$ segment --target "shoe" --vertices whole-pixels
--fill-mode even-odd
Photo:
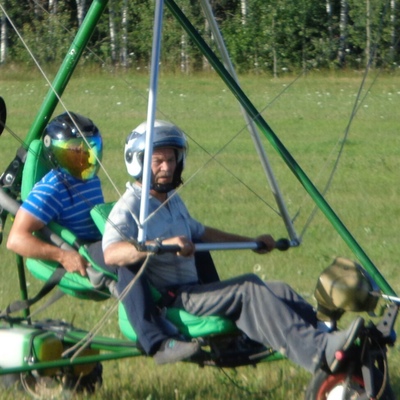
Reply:
[[[188,358],[192,356],[200,351],[200,346],[198,342],[186,342],[170,338],[163,341],[158,351],[154,355],[153,357],[156,363],[159,364],[174,363]]]
[[[364,320],[362,317],[358,317],[352,322],[347,330],[333,333],[329,335],[325,352],[325,357],[327,365],[331,372],[335,373],[337,370],[341,360],[341,356],[339,352],[346,352],[350,348],[357,337],[361,329],[364,325]]]

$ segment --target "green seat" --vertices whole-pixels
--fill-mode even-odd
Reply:
[[[166,313],[167,318],[176,326],[181,333],[188,337],[194,338],[199,337],[236,332],[237,328],[233,321],[222,317],[214,316],[201,317],[190,314],[184,310],[175,308],[167,308]],[[122,303],[119,303],[119,326],[121,331],[125,337],[136,342],[137,338],[136,333],[129,322],[125,309]]]
[[[70,273],[66,272],[57,284],[60,290],[69,295],[82,299],[89,299],[98,301],[108,299],[110,296],[108,290],[102,289],[94,289],[92,284],[88,278],[75,273]],[[57,267],[57,263],[49,261],[38,260],[29,258],[26,261],[27,268],[34,277],[42,281],[46,282],[50,280],[54,272]]]
[[[21,193],[21,199],[25,200],[34,186],[49,170],[49,163],[45,159],[43,155],[43,142],[37,139],[31,142],[25,163],[22,176]],[[67,294],[79,298],[97,300],[101,300],[111,297],[106,287],[93,290],[93,285],[87,278],[75,273],[70,273],[66,272],[58,283],[58,287]],[[52,276],[57,267],[57,263],[48,261],[27,258],[26,263],[27,268],[34,277],[40,280],[47,282]],[[78,239],[73,233],[57,224],[58,223],[51,222],[48,227],[65,242],[69,245],[76,248],[77,243],[79,243]],[[90,256],[87,252],[86,247],[82,245],[77,249],[84,257],[90,260]],[[103,272],[99,267],[92,263],[93,268]],[[108,272],[104,272],[110,276],[111,279],[117,279]]]
[[[214,334],[230,333],[238,330],[231,320],[214,316],[208,317],[198,317],[179,309],[170,308],[166,310],[168,319],[184,334],[191,337],[207,336]],[[26,199],[33,186],[50,170],[42,154],[43,144],[41,140],[35,140],[31,143],[23,171],[21,193],[22,200]],[[69,295],[82,299],[101,300],[109,298],[110,294],[106,288],[96,289],[88,278],[75,273],[66,272],[57,284],[60,290]],[[38,279],[46,282],[51,278],[58,265],[54,262],[32,259],[26,259],[26,265],[31,274]],[[115,202],[97,205],[91,210],[91,215],[100,232],[104,233],[105,223]],[[136,342],[137,336],[129,322],[124,306],[120,302],[119,307],[119,326],[124,336]],[[76,248],[79,241],[71,232],[57,224],[52,222],[48,227],[68,244]],[[83,244],[78,246],[78,250],[84,257],[90,261],[94,269],[111,279],[116,280],[116,275],[102,269],[94,263]],[[155,298],[160,297],[159,293],[153,288]]]
[[[183,310],[175,308],[167,308],[166,312],[167,317],[179,330],[182,333],[189,337],[196,337],[235,332],[237,328],[234,322],[226,318],[215,316],[201,317],[190,314]],[[105,203],[94,207],[91,212],[92,217],[101,232],[104,232],[105,222],[112,208],[115,203]],[[128,320],[125,308],[121,302],[119,305],[119,323],[120,329],[124,336],[131,340],[136,341],[137,337],[135,332]],[[156,289],[152,288],[153,296],[157,299],[161,297],[160,293]]]
[[[31,142],[27,156],[24,166],[22,177],[21,192],[21,198],[23,201],[26,199],[33,187],[49,170],[48,162],[44,159],[43,152],[43,141],[36,139]]]

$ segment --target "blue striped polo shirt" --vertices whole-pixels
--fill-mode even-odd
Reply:
[[[89,180],[83,181],[73,177],[54,168],[42,178],[33,188],[24,202],[21,207],[46,225],[52,220],[73,232],[79,239],[92,241],[101,239],[101,235],[94,223],[90,215],[90,210],[97,204],[103,203],[104,201],[100,180],[97,176]]]

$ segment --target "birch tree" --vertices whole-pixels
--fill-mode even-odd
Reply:
[[[247,10],[247,0],[240,0],[241,8],[241,20],[243,25],[246,24]]]
[[[365,50],[366,66],[369,66],[371,62],[372,64],[371,55],[372,57],[371,50],[371,17],[370,0],[366,0],[366,43]]]
[[[121,38],[121,42],[120,57],[121,65],[126,68],[128,65],[128,0],[123,0],[121,10],[121,33],[122,37]]]
[[[5,15],[0,9],[0,25],[1,23],[0,32],[0,64],[2,64],[6,62],[7,47],[7,20]],[[6,1],[3,1],[1,5],[6,6]]]
[[[327,22],[328,31],[329,49],[329,56],[332,57],[332,51],[334,47],[334,42],[333,37],[334,39],[333,30],[334,32],[333,21],[333,8],[332,1],[330,0],[326,0],[326,4]]]
[[[114,6],[115,8],[114,1],[115,0],[110,0],[108,5],[109,17],[109,25],[110,47],[110,55],[112,64],[115,64],[117,60],[117,37],[116,22],[115,20],[116,16]]]
[[[81,25],[85,16],[86,10],[86,0],[76,0],[77,12],[77,13],[78,26],[82,26]]]
[[[396,31],[396,24],[397,20],[396,19],[396,15],[397,1],[395,0],[391,0],[390,3],[390,24],[391,34],[390,55],[390,59],[393,64],[395,57],[395,53],[397,41],[396,36],[397,38]]]
[[[340,0],[340,20],[339,24],[340,34],[338,52],[338,62],[340,66],[344,66],[346,56],[347,38],[348,28],[347,24],[348,20],[348,0]]]

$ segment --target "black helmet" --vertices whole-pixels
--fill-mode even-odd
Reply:
[[[87,180],[95,176],[98,171],[102,157],[102,152],[103,148],[101,135],[98,129],[90,119],[70,111],[69,113],[64,113],[54,118],[46,127],[43,134],[44,150],[45,154],[54,166],[78,179]]]
[[[151,188],[157,192],[164,193],[176,188],[183,183],[181,175],[184,167],[188,145],[185,135],[178,127],[168,122],[160,120],[155,120],[153,136],[153,149],[160,148],[175,148],[177,164],[172,184],[152,184]],[[128,135],[125,146],[124,157],[127,170],[130,175],[141,182],[143,171],[143,163],[145,146],[147,122],[143,122]]]

